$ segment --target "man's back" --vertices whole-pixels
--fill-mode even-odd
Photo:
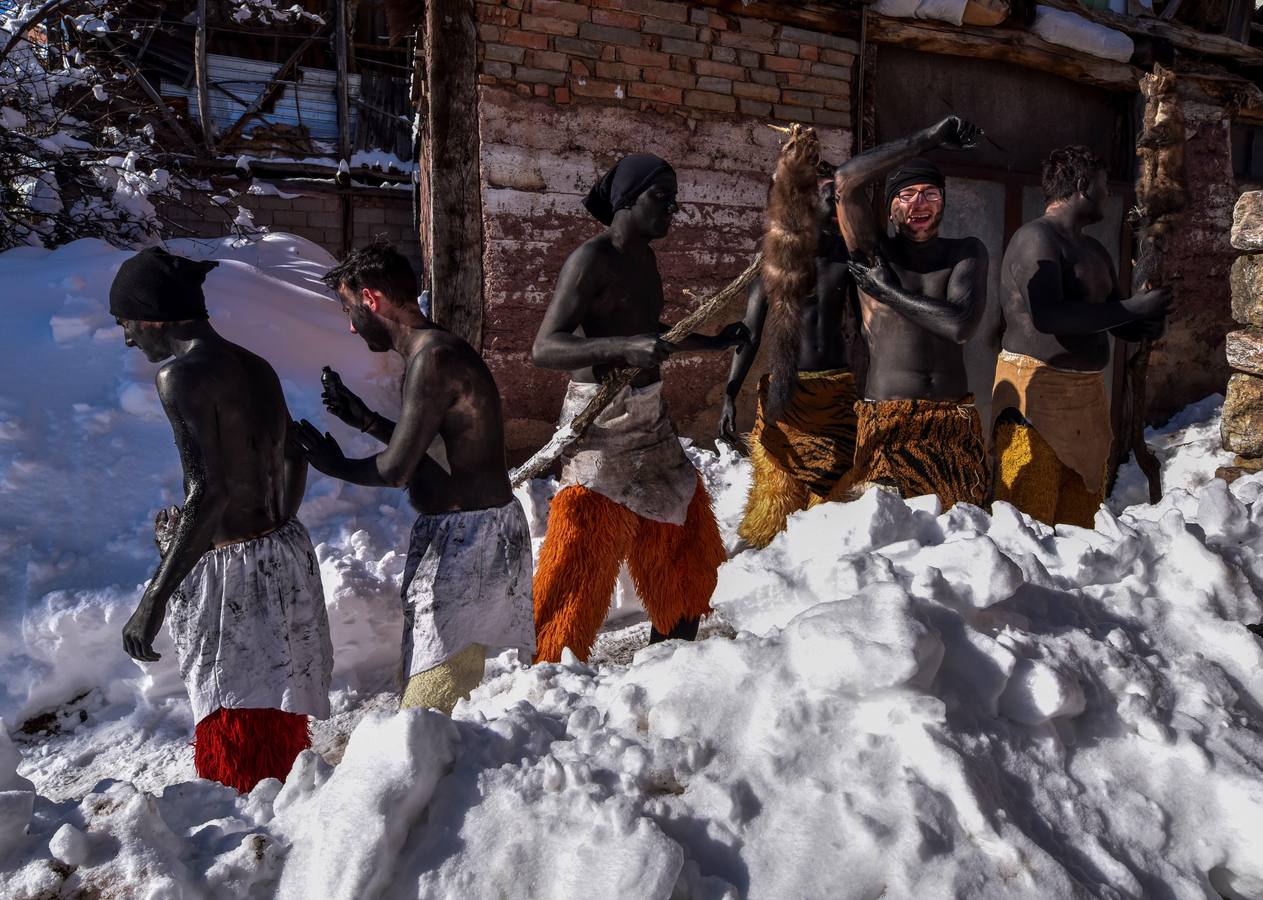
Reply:
[[[450,474],[429,456],[424,457],[408,482],[409,498],[417,511],[430,514],[460,510],[476,510],[502,506],[512,498],[506,466],[503,419],[499,391],[493,377],[480,355],[465,341],[442,328],[427,329],[422,342],[408,364],[404,388],[404,402],[424,403],[440,392],[445,383],[452,392],[452,400],[437,431],[444,441]]]
[[[217,490],[227,501],[213,541],[216,546],[246,540],[275,529],[293,515],[303,498],[287,496],[286,439],[289,417],[278,376],[264,359],[237,345],[217,337],[201,341],[187,353],[164,364],[159,374],[160,389],[173,393],[180,409],[188,411],[188,425],[197,437],[204,473],[189,472],[187,448],[179,448],[186,463],[185,479],[201,476],[215,479]]]
[[[1001,273],[1001,293],[1005,323],[1003,349],[1035,358],[1060,368],[1082,371],[1098,371],[1107,364],[1109,356],[1108,334],[1104,332],[1060,335],[1042,332],[1034,324],[1029,297],[1033,292],[1037,296],[1057,296],[1060,303],[1105,303],[1116,290],[1112,261],[1103,245],[1086,235],[1076,239],[1064,233],[1046,218],[1042,217],[1019,227],[1005,253]]]

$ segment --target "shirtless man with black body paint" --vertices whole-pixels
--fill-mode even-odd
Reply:
[[[727,557],[705,489],[683,451],[661,395],[660,365],[674,352],[726,349],[746,342],[749,332],[741,322],[729,324],[715,336],[693,334],[674,344],[662,339],[663,286],[651,241],[666,237],[677,208],[677,176],[668,163],[652,154],[634,154],[619,161],[591,191],[584,205],[607,228],[576,249],[565,263],[534,343],[532,357],[538,367],[568,370],[571,378],[561,417],[567,422],[597,394],[600,380],[613,369],[630,366],[642,369],[630,386],[621,391],[563,457],[562,487],[552,504],[534,588],[539,661],[557,661],[566,647],[586,660],[608,608],[621,564],[626,560],[652,624],[651,640],[694,637],[715,585],[717,566]]]
[[[313,465],[326,474],[356,484],[379,487],[406,487],[412,506],[423,515],[501,507],[513,498],[505,462],[503,414],[497,385],[481,356],[466,342],[423,315],[411,288],[373,287],[348,274],[343,281],[340,267],[329,275],[353,333],[358,334],[372,353],[397,352],[405,361],[400,420],[398,424],[373,411],[332,372],[324,380],[322,397],[331,414],[387,445],[379,454],[361,459],[347,460],[331,437],[322,435],[304,419],[299,433]],[[442,437],[450,472],[427,452],[436,437]]]
[[[838,226],[837,203],[832,164],[821,162],[815,287],[787,312],[786,321],[797,320],[797,357],[792,363],[795,381],[777,418],[772,419],[771,386],[779,371],[792,371],[789,361],[770,360],[771,371],[760,380],[755,424],[748,441],[754,476],[738,533],[745,546],[763,548],[786,527],[788,516],[828,496],[835,483],[852,467],[855,445],[856,377],[852,370],[852,338],[858,335],[859,318],[848,263],[850,258]],[[726,386],[724,404],[719,423],[719,440],[739,448],[734,402],[760,348],[768,312],[768,300],[760,279],[749,290],[745,323],[752,333],[752,342],[735,352]],[[789,351],[773,340],[773,354]]]
[[[322,586],[312,541],[295,517],[304,495],[307,462],[287,441],[292,426],[278,376],[265,360],[219,335],[209,323],[201,284],[214,263],[200,263],[152,247],[126,260],[111,286],[110,305],[128,346],[139,348],[152,363],[166,361],[155,375],[158,393],[173,430],[184,474],[185,505],[160,511],[154,527],[162,561],[123,631],[124,648],[135,659],[148,662],[160,659],[152,644],[164,619],[168,617],[181,675],[189,694],[195,722],[195,766],[198,774],[246,793],[265,777],[285,778],[297,754],[310,745],[308,716],[328,717],[332,653]]]
[[[840,228],[852,257],[849,268],[858,286],[863,329],[869,353],[863,397],[856,411],[859,420],[855,470],[835,489],[834,500],[850,497],[868,482],[896,487],[904,496],[937,493],[946,508],[958,500],[981,504],[988,493],[985,450],[977,414],[969,397],[963,346],[979,323],[985,304],[988,261],[986,249],[978,238],[949,239],[939,236],[945,199],[943,175],[934,165],[916,157],[934,148],[972,149],[981,130],[958,117],[952,116],[907,138],[881,145],[846,162],[836,172]],[[890,238],[881,231],[868,199],[867,186],[886,175],[885,209],[896,234]]]
[[[135,659],[154,662],[161,657],[152,649],[170,597],[206,551],[269,534],[296,515],[304,494],[308,466],[302,454],[288,448],[286,437],[290,419],[278,376],[264,359],[222,338],[206,320],[159,323],[118,318],[126,346],[140,349],[151,363],[169,360],[158,371],[155,381],[160,399],[172,427],[184,474],[185,505],[158,512],[155,531],[163,557],[138,606],[123,630],[125,650]]]
[[[1004,255],[1001,273],[1001,295],[1004,329],[992,403],[997,461],[995,499],[1009,502],[1041,521],[1091,527],[1103,498],[1112,433],[1104,373],[1110,358],[1110,335],[1132,341],[1161,336],[1172,295],[1168,289],[1146,290],[1124,299],[1119,288],[1116,267],[1106,248],[1083,230],[1103,219],[1109,192],[1105,165],[1087,147],[1065,147],[1051,153],[1043,168],[1045,214],[1017,229]]]
[[[569,370],[572,382],[597,384],[613,369],[629,366],[642,369],[632,384],[642,388],[660,381],[659,365],[675,352],[721,350],[741,344],[749,334],[742,323],[732,323],[715,336],[693,334],[673,345],[659,337],[670,328],[660,321],[664,300],[661,276],[650,241],[666,237],[676,210],[677,182],[675,172],[663,172],[612,227],[584,243],[567,258],[534,344],[531,360],[541,368]]]
[[[409,262],[389,245],[376,243],[356,251],[323,278],[338,297],[352,333],[359,335],[372,353],[397,352],[405,361],[400,418],[397,424],[371,410],[327,366],[322,379],[324,404],[333,415],[387,445],[379,454],[348,460],[334,438],[303,419],[294,437],[319,472],[356,484],[378,487],[405,487],[418,516],[411,533],[402,591],[405,614],[403,707],[431,707],[447,713],[481,681],[487,656],[514,647],[529,658],[534,649],[531,603],[531,543],[526,518],[510,487],[506,461],[501,400],[495,380],[478,352],[461,338],[428,319],[417,302],[417,278]],[[443,438],[447,468],[428,453],[436,438]]]

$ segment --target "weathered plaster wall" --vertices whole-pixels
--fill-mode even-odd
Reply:
[[[768,120],[815,121],[829,159],[840,163],[850,155],[849,81],[855,43],[849,38],[718,13],[703,6],[645,0],[570,2],[542,0],[480,1],[482,69],[479,105],[483,196],[485,289],[484,352],[505,398],[510,459],[518,462],[552,434],[565,385],[565,374],[535,369],[528,352],[562,265],[571,251],[601,229],[581,205],[590,186],[624,153],[654,151],[674,164],[679,174],[681,210],[670,235],[655,246],[664,280],[667,322],[678,320],[692,304],[683,289],[703,294],[723,286],[744,268],[759,245],[767,189],[780,143]],[[664,368],[665,395],[682,434],[708,443],[714,436],[730,353],[677,357]],[[762,368],[755,364],[739,407],[742,428],[751,426],[754,386]],[[811,74],[817,63],[827,66],[828,78]],[[733,305],[730,318],[740,318],[744,304]],[[757,88],[767,101],[741,95]],[[813,105],[787,106],[786,98]]]

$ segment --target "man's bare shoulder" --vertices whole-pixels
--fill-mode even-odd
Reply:
[[[1057,230],[1052,223],[1041,217],[1021,225],[1015,232],[1006,251],[1006,256],[1019,252],[1035,252],[1045,255],[1056,252],[1059,245]]]
[[[980,239],[974,236],[967,236],[960,238],[942,238],[944,245],[948,248],[950,257],[957,262],[967,259],[977,259],[986,258],[988,253],[986,246]]]
[[[443,328],[433,328],[425,331],[416,349],[408,363],[408,373],[411,378],[415,372],[419,377],[449,377],[455,370],[469,368],[486,369],[480,354],[467,342],[457,335]]]

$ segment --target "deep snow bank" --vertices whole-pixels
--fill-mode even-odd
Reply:
[[[521,668],[507,655],[453,722],[430,712],[371,715],[360,724],[336,769],[305,753],[283,790],[268,782],[245,799],[200,781],[172,787],[150,800],[125,783],[104,783],[81,801],[55,804],[22,789],[0,796],[13,824],[27,820],[30,834],[10,840],[0,890],[7,896],[100,889],[147,872],[159,896],[528,897],[1151,897],[1259,896],[1263,891],[1261,645],[1240,623],[1259,620],[1263,567],[1263,478],[1226,486],[1216,481],[1191,493],[1174,488],[1160,506],[1099,515],[1096,531],[1045,528],[1000,505],[993,517],[966,506],[942,515],[879,492],[800,515],[767,550],[741,554],[723,569],[715,603],[738,636],[645,648],[630,666],[594,670],[576,663]]]
[[[0,896],[279,897],[1148,897],[1263,896],[1260,644],[1239,624],[1260,619],[1263,478],[1226,486],[1208,479],[1219,463],[1217,397],[1153,434],[1169,489],[1161,505],[1122,508],[1144,490],[1130,465],[1096,530],[1049,530],[999,506],[994,517],[964,506],[940,516],[924,499],[906,503],[882,494],[801,514],[767,550],[742,554],[724,567],[714,602],[737,636],[641,650],[631,666],[520,666],[508,655],[452,721],[428,712],[370,712],[353,732],[337,767],[305,753],[283,788],[269,781],[248,797],[191,778],[187,706],[170,657],[142,672],[122,655],[116,635],[152,562],[147,525],[159,503],[178,501],[179,465],[143,359],[122,347],[103,302],[121,253],[87,241],[54,252],[16,251],[0,256],[0,282],[18,289],[0,377],[0,713],[14,722],[53,704],[46,732],[0,735]],[[389,409],[391,373],[354,338],[314,278],[330,263],[319,248],[276,235],[255,246],[213,241],[182,249],[227,260],[207,282],[212,314],[221,330],[274,361],[295,415],[318,414],[318,367],[329,362]],[[398,665],[400,548],[412,517],[398,493],[349,488],[314,477],[302,515],[317,541],[338,651],[337,710],[353,718]],[[743,460],[690,450],[711,489],[726,537],[733,533],[750,475]],[[553,485],[536,481],[519,491],[538,542]]]

